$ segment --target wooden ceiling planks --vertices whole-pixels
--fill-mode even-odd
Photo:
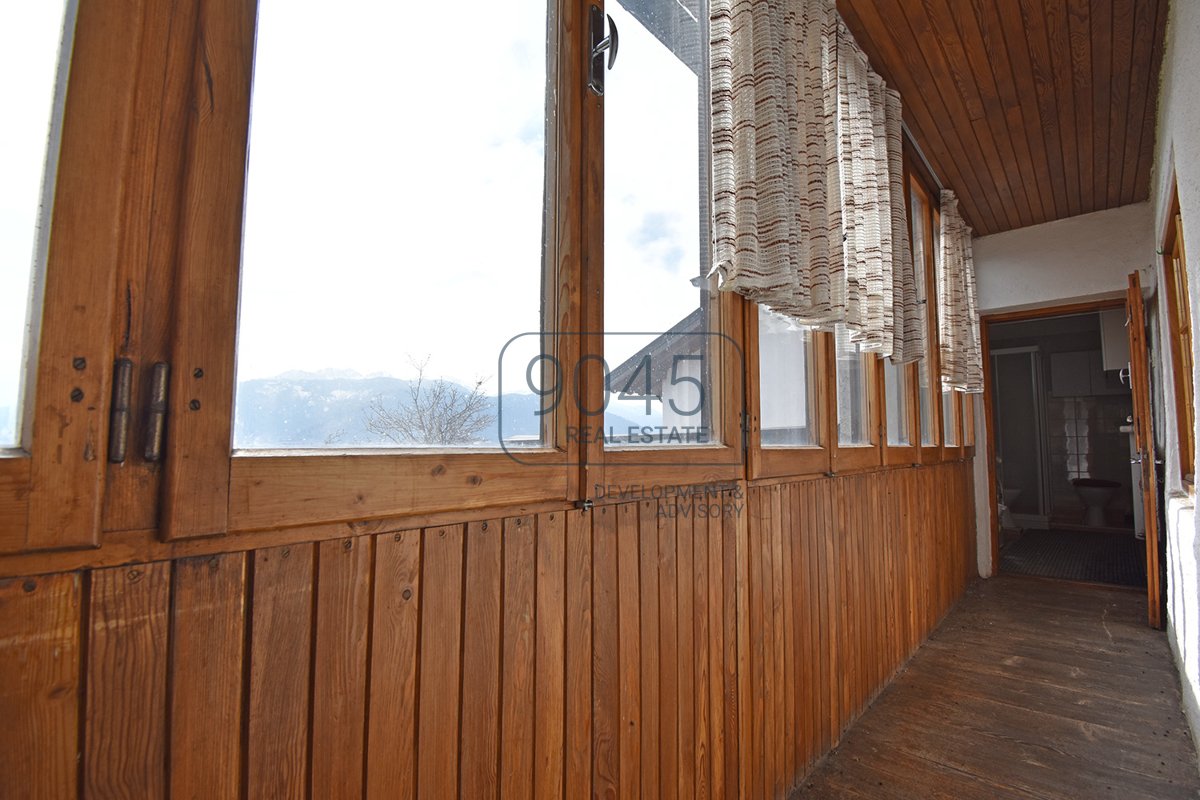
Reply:
[[[904,96],[906,123],[942,183],[958,192],[963,212],[980,236],[1141,201],[1148,197],[1167,0],[838,0],[839,11],[878,71]]]

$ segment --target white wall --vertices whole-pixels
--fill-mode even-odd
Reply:
[[[1157,244],[1166,226],[1172,176],[1176,176],[1183,219],[1185,252],[1189,255],[1188,273],[1193,331],[1200,316],[1197,312],[1200,295],[1200,103],[1196,102],[1200,87],[1200,1],[1177,0],[1170,5],[1162,82],[1151,198],[1154,207],[1153,232]],[[1197,581],[1198,550],[1200,546],[1194,502],[1182,489],[1177,457],[1178,449],[1173,391],[1162,391],[1166,414],[1160,424],[1167,467],[1167,573],[1168,635],[1180,669],[1186,713],[1195,739],[1200,739],[1200,587]],[[1158,366],[1163,385],[1174,385],[1170,359],[1163,353]],[[1165,314],[1159,314],[1159,341],[1167,339]],[[1162,264],[1156,259],[1158,284],[1162,286]],[[1195,390],[1198,375],[1189,376]],[[1200,353],[1194,361],[1200,368]]]
[[[1153,211],[1150,203],[1140,203],[977,238],[973,243],[980,309],[982,313],[1111,297],[1123,294],[1129,272],[1152,264],[1154,253],[1152,229]]]

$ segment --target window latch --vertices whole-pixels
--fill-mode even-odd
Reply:
[[[618,30],[610,15],[606,15],[598,5],[590,5],[590,42],[588,87],[596,96],[603,96],[605,83],[605,53],[608,52],[607,69],[612,69],[617,58],[619,42]],[[609,34],[605,36],[605,25],[606,17]]]

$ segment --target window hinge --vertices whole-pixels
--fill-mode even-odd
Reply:
[[[147,462],[156,463],[162,459],[166,428],[168,383],[170,372],[170,365],[164,362],[159,362],[154,365],[151,380],[149,406],[147,411],[144,458]]]
[[[126,459],[132,402],[132,389],[133,361],[127,358],[117,358],[114,363],[113,390],[109,426],[108,459],[110,463],[123,464]]]

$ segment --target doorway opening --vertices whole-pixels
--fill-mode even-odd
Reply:
[[[1000,572],[1142,588],[1146,587],[1145,542],[1140,471],[1134,461],[1133,399],[1129,379],[1130,350],[1125,309],[1117,307],[1017,320],[986,322],[997,506]]]

